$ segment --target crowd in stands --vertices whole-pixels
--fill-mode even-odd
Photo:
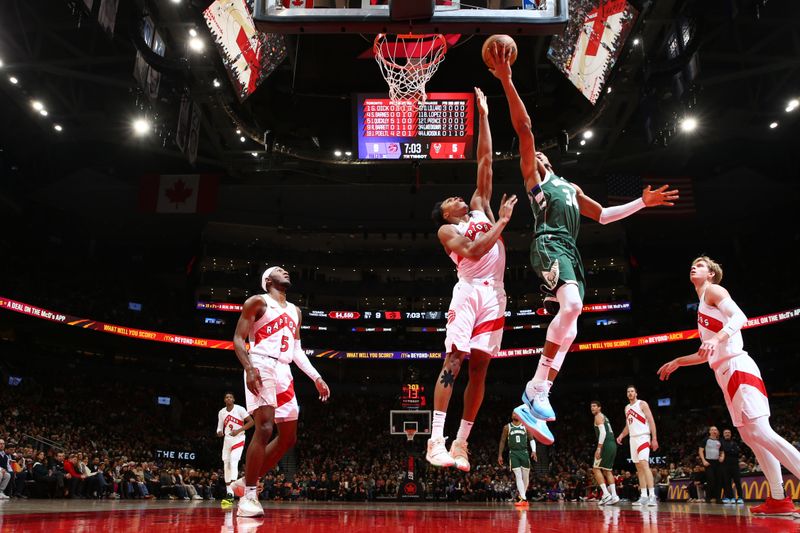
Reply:
[[[159,411],[148,387],[112,382],[86,385],[74,380],[70,386],[47,386],[46,392],[32,385],[4,388],[0,397],[0,437],[6,448],[0,451],[0,466],[10,474],[2,495],[13,497],[70,498],[164,498],[190,500],[220,498],[226,493],[218,457],[221,443],[214,437],[214,418],[223,394],[193,395],[177,417],[173,411]],[[510,399],[488,393],[470,442],[471,472],[429,468],[422,455],[425,437],[419,435],[410,446],[404,436],[388,435],[388,410],[398,407],[389,399],[351,393],[335,394],[326,406],[302,394],[298,444],[291,457],[263,479],[262,499],[367,500],[398,497],[410,451],[416,456],[416,475],[428,500],[508,501],[516,491],[509,469],[496,463],[498,442],[504,424],[508,422]],[[566,394],[555,400],[560,419],[553,426],[557,442],[552,446],[539,448],[539,463],[533,466],[528,496],[533,501],[557,500],[578,501],[594,499],[597,488],[590,470],[594,439],[588,403]],[[711,423],[725,427],[726,413],[717,407],[680,414],[656,412],[661,449],[653,469],[662,499],[670,479],[692,477],[695,498],[710,497],[702,491],[704,478],[696,447]],[[773,426],[795,445],[800,447],[800,430],[792,418],[790,406],[775,405]],[[153,450],[189,448],[204,452],[190,465],[159,459]],[[620,496],[631,500],[638,494],[637,477],[622,467],[617,472]],[[758,468],[749,449],[741,444],[740,471],[757,472]],[[621,404],[618,414],[611,408],[608,415],[616,432],[622,428]],[[619,452],[624,466],[628,448],[624,443]]]

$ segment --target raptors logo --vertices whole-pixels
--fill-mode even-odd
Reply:
[[[446,315],[447,319],[447,324],[449,324],[453,322],[455,318],[456,314],[455,310],[450,310],[449,309]]]

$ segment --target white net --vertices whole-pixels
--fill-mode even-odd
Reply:
[[[447,49],[447,42],[444,36],[439,34],[413,35],[397,35],[377,34],[374,43],[374,54],[383,76],[389,86],[390,98],[393,102],[404,101],[409,101],[418,103],[426,100],[425,86],[435,73],[444,57]]]

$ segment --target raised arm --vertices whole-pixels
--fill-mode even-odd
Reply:
[[[650,431],[651,437],[650,446],[653,451],[657,451],[658,447],[656,424],[655,423],[654,418],[647,402],[641,401],[641,406],[647,420]]]
[[[484,94],[478,87],[474,88],[479,116],[479,129],[477,155],[478,164],[476,189],[470,202],[470,210],[482,210],[493,224],[495,222],[490,203],[492,192],[492,140],[488,117],[488,104]]]
[[[243,306],[242,312],[238,321],[233,341],[234,346],[234,350],[239,361],[245,370],[246,374],[245,378],[247,387],[250,392],[257,395],[262,383],[259,370],[253,366],[246,345],[248,335],[253,323],[257,320],[259,312],[263,310],[265,304],[263,299],[259,295],[255,295],[247,299]]]
[[[531,118],[513,83],[510,62],[511,49],[502,47],[496,44],[491,52],[492,56],[493,69],[489,69],[495,77],[499,79],[503,87],[508,103],[513,127],[519,140],[520,160],[520,166],[527,193],[540,184],[543,176],[540,172],[540,167],[537,163],[534,135],[533,135]]]
[[[509,431],[508,424],[505,424],[502,431],[498,450],[498,463],[502,466],[504,465],[503,454],[508,436]]]
[[[674,201],[679,198],[678,190],[668,190],[668,184],[653,190],[649,185],[643,190],[642,197],[626,204],[610,207],[604,207],[598,202],[584,193],[581,188],[573,184],[577,193],[577,199],[581,214],[602,224],[606,224],[617,221],[632,215],[645,207],[652,207],[661,205],[668,206],[674,206]]]
[[[295,335],[295,348],[293,354],[293,362],[314,382],[319,394],[319,399],[324,402],[327,401],[330,395],[330,389],[321,376],[311,363],[302,347],[300,339],[300,333],[302,321],[302,315],[299,308],[295,306],[298,316],[298,320],[297,329]]]
[[[501,207],[499,213],[499,218],[488,232],[478,234],[473,241],[458,233],[452,225],[447,224],[440,227],[438,233],[439,240],[446,248],[462,257],[470,259],[478,259],[488,252],[499,238],[510,218],[517,200],[516,194],[507,199],[504,193],[501,202]]]

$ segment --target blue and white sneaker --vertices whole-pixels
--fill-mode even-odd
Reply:
[[[552,445],[554,441],[554,436],[547,426],[546,422],[533,416],[526,405],[519,405],[514,411],[520,419],[523,424],[530,435],[534,437],[539,442],[546,445]]]
[[[722,501],[723,504],[728,504],[735,503],[735,501],[729,498],[723,498]]]
[[[552,381],[535,381],[532,379],[527,384],[522,396],[522,401],[536,418],[549,422],[555,421],[556,417],[555,413],[549,401],[549,392],[552,385]]]

